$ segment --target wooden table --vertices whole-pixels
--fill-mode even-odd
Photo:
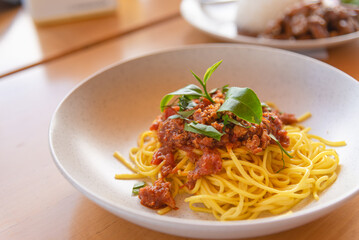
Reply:
[[[84,21],[44,27],[35,26],[31,19],[22,8],[16,8],[0,15],[0,101],[0,182],[0,239],[167,239],[178,240],[184,238],[163,234],[140,227],[117,217],[99,207],[90,201],[71,186],[58,171],[52,161],[48,145],[48,128],[51,117],[56,107],[69,91],[85,78],[109,64],[158,50],[199,43],[212,43],[217,41],[199,32],[183,20],[179,13],[179,0],[121,0],[118,14]],[[254,239],[338,239],[353,240],[359,238],[359,195],[338,209],[316,221],[289,231]],[[359,40],[347,45],[328,50],[328,57],[323,60],[359,80]]]

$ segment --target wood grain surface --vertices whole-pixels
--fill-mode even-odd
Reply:
[[[113,63],[159,50],[194,44],[214,43],[218,41],[196,30],[182,19],[178,14],[179,1],[141,0],[125,1],[123,7],[127,5],[132,14],[123,12],[119,20],[111,17],[91,20],[91,25],[95,32],[89,39],[84,36],[89,26],[84,22],[61,25],[49,31],[32,27],[32,33],[22,33],[37,39],[42,55],[35,57],[28,51],[18,53],[16,60],[22,56],[28,60],[16,65],[6,65],[6,56],[0,56],[0,74],[9,73],[0,79],[0,170],[0,239],[104,239],[145,239],[170,240],[191,239],[172,236],[143,228],[117,217],[94,204],[72,187],[59,172],[53,163],[48,144],[48,129],[52,114],[59,103],[75,86],[88,76]],[[359,209],[357,205],[358,195],[339,208],[318,220],[297,228],[276,234],[252,239],[264,240],[275,239],[312,239],[355,240],[359,238]],[[327,57],[324,61],[342,70],[359,80],[359,40],[350,44],[333,49],[325,50]],[[14,16],[14,12],[7,18],[15,18],[14,27],[22,21],[20,16]],[[12,45],[6,45],[11,50],[17,49]],[[58,34],[65,37],[61,40],[57,38]],[[105,27],[115,23],[115,28]],[[17,9],[18,14],[22,14],[22,9]],[[6,48],[1,41],[1,49]]]
[[[12,10],[0,15],[0,77],[22,70],[65,55],[78,50],[83,49],[97,43],[121,36],[166,20],[179,16],[179,0],[173,0],[169,1],[163,0],[121,0],[115,13],[101,17],[93,18],[61,24],[53,24],[46,26],[39,26],[34,23],[30,15],[25,9],[20,7]]]

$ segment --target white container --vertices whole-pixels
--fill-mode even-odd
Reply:
[[[256,34],[263,32],[271,21],[275,21],[277,19],[284,13],[287,8],[292,6],[296,3],[302,0],[238,0],[237,5],[237,9],[236,22],[239,30],[249,33]]]
[[[52,23],[60,21],[66,21],[82,18],[97,16],[113,12],[116,10],[117,6],[118,0],[26,0],[25,5],[29,12],[35,22],[40,24],[47,23]]]

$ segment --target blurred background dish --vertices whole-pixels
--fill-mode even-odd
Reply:
[[[59,1],[53,0],[26,0],[25,4],[34,21],[39,25],[43,25],[56,24],[67,22],[73,22],[73,21],[105,16],[109,14],[115,13],[117,8],[118,2],[117,0],[63,0]]]
[[[193,0],[183,0],[180,7],[181,13],[185,20],[197,29],[222,41],[231,42],[244,43],[274,47],[286,49],[310,49],[327,47],[331,47],[350,42],[358,38],[359,38],[359,31],[343,35],[319,39],[297,40],[281,40],[269,38],[251,36],[250,34],[239,33],[238,30],[238,21],[245,19],[243,18],[237,17],[237,13],[241,12],[241,8],[237,10],[237,1],[225,1],[220,4],[202,4],[201,1]],[[238,7],[244,6],[249,8],[251,4],[240,4]],[[243,23],[243,26],[248,26],[248,23]],[[261,15],[264,21],[266,16]],[[297,0],[293,0],[291,3],[297,2]],[[281,7],[285,7],[284,3]],[[248,17],[246,20],[250,20]],[[261,29],[255,28],[256,30]]]

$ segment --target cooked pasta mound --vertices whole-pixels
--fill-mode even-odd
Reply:
[[[334,182],[337,177],[337,168],[340,161],[335,150],[326,148],[326,145],[333,146],[343,146],[346,142],[331,142],[314,135],[308,133],[310,129],[299,126],[292,126],[288,125],[284,127],[290,139],[290,145],[287,149],[294,158],[284,155],[278,146],[271,144],[262,152],[255,154],[250,153],[245,147],[236,148],[218,149],[223,162],[222,169],[219,173],[201,177],[196,183],[192,191],[185,187],[188,173],[194,170],[195,165],[189,159],[185,151],[179,150],[175,153],[176,165],[176,172],[168,175],[164,180],[171,183],[171,192],[173,197],[184,192],[193,195],[185,199],[191,209],[197,211],[211,213],[219,220],[223,221],[230,220],[253,219],[264,213],[280,214],[288,211],[299,202],[311,195],[318,201],[318,194]],[[114,156],[124,163],[135,174],[116,174],[116,179],[132,179],[148,177],[153,183],[161,177],[161,168],[164,162],[158,165],[151,164],[152,156],[160,147],[156,132],[152,131],[143,132],[138,141],[138,147],[131,149],[130,157],[134,165],[126,161],[117,151]],[[160,215],[172,210],[170,206],[157,210]],[[197,154],[202,155],[201,150],[195,150]]]

